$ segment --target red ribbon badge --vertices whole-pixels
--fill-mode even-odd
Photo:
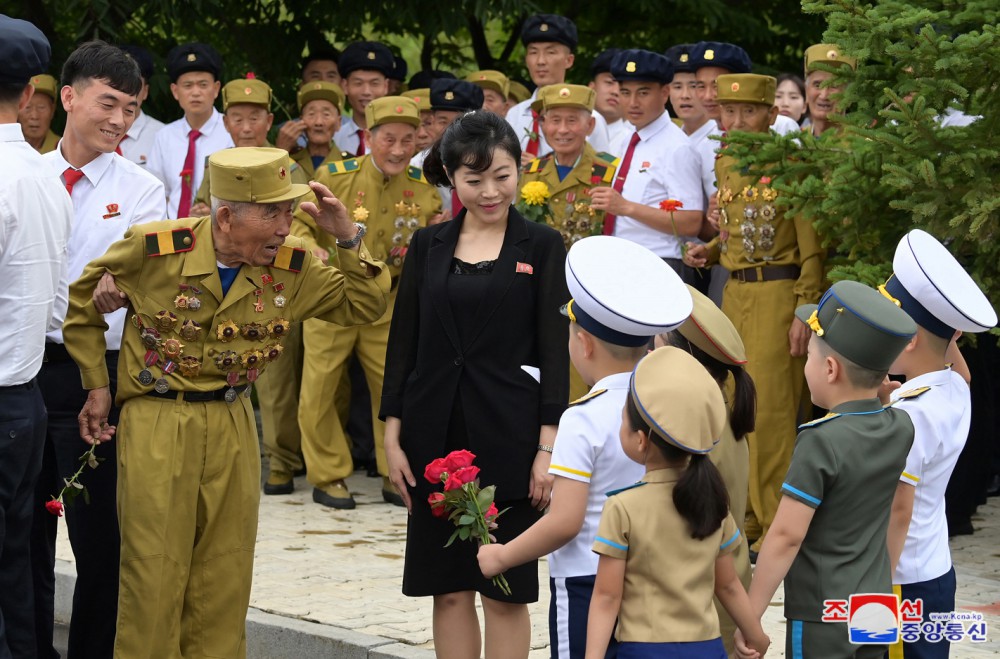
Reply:
[[[521,262],[517,262],[516,267],[516,273],[533,274],[533,268],[531,264]]]

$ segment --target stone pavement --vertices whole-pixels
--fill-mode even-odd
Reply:
[[[430,599],[404,597],[400,591],[406,522],[405,510],[381,502],[380,480],[357,473],[348,480],[359,506],[353,511],[332,511],[311,502],[311,488],[304,478],[296,478],[297,491],[287,496],[262,496],[254,579],[248,628],[249,657],[353,657],[426,659],[433,657]],[[952,548],[958,574],[958,609],[983,611],[988,624],[989,642],[981,644],[961,643],[952,645],[951,657],[1000,656],[1000,499],[994,497],[973,519],[976,534],[953,539]],[[531,659],[548,658],[547,621],[548,591],[546,586],[531,611],[533,630]],[[780,590],[765,617],[765,628],[773,642],[769,657],[783,657],[784,632]],[[72,556],[63,532],[58,549],[59,589],[64,593],[72,582]],[[547,565],[540,562],[540,583],[547,584]],[[62,614],[68,614],[68,605],[61,605]]]

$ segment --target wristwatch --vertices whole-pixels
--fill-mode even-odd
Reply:
[[[337,247],[348,249],[353,249],[358,245],[366,234],[367,230],[365,225],[360,223],[354,223],[357,228],[357,233],[352,239],[344,241],[337,238],[336,243]]]

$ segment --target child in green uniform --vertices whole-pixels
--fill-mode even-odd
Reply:
[[[732,554],[741,535],[728,509],[728,497],[719,473],[706,456],[719,441],[728,415],[719,385],[696,359],[681,349],[663,346],[643,358],[633,372],[619,436],[625,455],[647,467],[645,476],[638,484],[608,495],[593,548],[600,556],[588,622],[586,659],[603,659],[617,617],[618,659],[645,657],[726,657],[712,600],[713,590],[749,640],[748,656],[763,655],[769,644],[734,569]]]
[[[750,600],[756,614],[762,616],[781,581],[785,580],[786,657],[837,659],[852,657],[882,657],[886,645],[852,645],[845,622],[823,622],[825,600],[848,600],[852,594],[892,594],[886,536],[891,505],[915,433],[907,413],[882,405],[877,395],[890,366],[918,329],[906,313],[872,288],[846,280],[835,284],[816,305],[801,305],[795,313],[813,332],[808,346],[805,373],[814,404],[832,411],[828,416],[801,426],[773,525],[762,546],[750,590]],[[737,648],[742,644],[737,632]]]

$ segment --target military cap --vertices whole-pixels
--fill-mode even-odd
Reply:
[[[746,51],[740,47],[729,43],[704,41],[696,44],[692,47],[689,56],[694,71],[706,67],[719,67],[727,70],[731,73],[750,73],[752,69],[752,62]]]
[[[155,70],[153,56],[148,50],[140,46],[129,44],[120,46],[120,49],[135,61],[139,68],[142,78],[148,83],[149,79],[153,76]]]
[[[950,339],[957,330],[974,333],[987,331],[997,324],[997,314],[985,295],[945,246],[927,232],[917,229],[906,234],[897,246],[893,261],[894,273],[880,290],[894,301],[921,326],[941,338]]]
[[[432,82],[437,79],[456,79],[455,75],[449,72],[441,70],[421,70],[412,75],[407,86],[411,89],[426,88],[430,88]]]
[[[296,199],[308,193],[311,189],[305,184],[293,184],[290,175],[291,161],[286,150],[264,147],[234,147],[217,151],[209,157],[210,195],[219,199],[233,202],[274,203]]]
[[[323,81],[314,81],[302,84],[297,95],[297,105],[300,112],[310,101],[323,99],[331,102],[342,113],[346,96],[341,87],[334,83]]]
[[[391,75],[388,75],[389,78],[403,83],[406,79],[408,71],[408,66],[405,60],[399,55],[394,55],[394,69]]]
[[[342,53],[338,62],[338,68],[341,76],[345,78],[355,70],[365,70],[376,71],[384,75],[388,78],[394,77],[395,65],[394,55],[385,45],[375,42],[362,41],[349,44]]]
[[[615,56],[622,51],[618,48],[610,48],[603,51],[594,58],[590,68],[591,77],[593,78],[602,73],[611,73],[611,63]]]
[[[690,316],[677,330],[686,340],[716,360],[724,364],[736,366],[746,364],[747,360],[744,343],[735,327],[729,319],[713,301],[692,286],[687,286],[693,302],[693,309]]]
[[[41,31],[31,23],[0,14],[0,83],[27,84],[33,76],[40,74],[48,67],[51,55],[51,48],[47,39]]]
[[[167,69],[171,82],[176,82],[179,77],[185,73],[196,71],[210,73],[218,81],[222,67],[222,59],[218,52],[210,45],[195,42],[178,45],[170,50],[167,56]]]
[[[509,90],[508,97],[513,96],[514,100],[519,103],[529,99],[532,95],[530,90],[522,83],[516,80],[511,79],[509,82]]]
[[[812,331],[843,357],[862,367],[876,371],[887,371],[918,329],[913,319],[898,306],[874,289],[854,281],[841,281],[836,283],[823,295],[818,304],[800,305],[795,312],[796,317],[808,325]]]
[[[686,320],[692,309],[692,300],[679,276],[660,258],[648,249],[632,241],[611,236],[591,236],[574,243],[568,252],[565,265],[567,286],[572,299],[560,311],[582,328],[601,340],[617,345],[637,347],[646,344],[653,336],[674,329]]]
[[[806,49],[804,55],[804,68],[806,74],[816,69],[815,65],[819,63],[829,65],[845,65],[849,67],[853,70],[856,70],[857,62],[856,58],[846,56],[838,46],[833,44],[817,44]]]
[[[661,54],[645,50],[630,49],[619,52],[612,61],[610,71],[613,77],[620,82],[628,81],[657,82],[663,84],[669,84],[673,77],[673,67],[669,59]]]
[[[499,71],[491,70],[481,70],[470,73],[466,76],[465,80],[478,86],[483,89],[489,89],[499,93],[504,99],[508,98],[510,83],[506,75]]]
[[[630,382],[630,395],[641,417],[655,434],[668,443],[689,453],[706,454],[720,441],[727,419],[727,411],[721,388],[701,363],[686,351],[668,346],[656,349],[642,358],[633,371]]]
[[[693,61],[690,57],[695,44],[679,44],[671,47],[665,51],[665,55],[671,62],[674,68],[674,73],[692,73],[696,72]]]
[[[571,20],[562,16],[551,14],[537,14],[526,19],[521,31],[521,40],[524,45],[541,42],[554,42],[564,44],[572,50],[576,49],[578,42],[578,34],[576,24]]]
[[[531,109],[538,113],[542,113],[550,109],[558,107],[565,107],[581,109],[593,112],[596,96],[595,90],[586,86],[560,83],[539,88],[535,101],[531,105]]]
[[[776,79],[770,76],[747,74],[732,74],[720,75],[716,80],[718,103],[746,103],[763,104],[769,106],[774,106],[776,87]]]
[[[49,96],[54,102],[57,98],[57,92],[58,82],[53,76],[46,74],[39,74],[31,78],[30,83],[34,88],[36,94],[43,94]]]
[[[422,112],[431,110],[430,99],[429,97],[430,93],[430,88],[419,88],[417,89],[411,89],[401,94],[401,96],[412,99],[417,104],[418,110]]]
[[[222,87],[221,94],[224,113],[231,105],[242,104],[250,104],[263,107],[270,112],[272,96],[272,90],[266,83],[248,74],[247,78],[230,81]]]
[[[417,104],[412,99],[401,96],[387,96],[371,101],[365,109],[365,116],[369,130],[381,125],[391,123],[405,123],[416,127],[420,127],[420,118]]]
[[[430,102],[432,110],[469,111],[481,109],[484,102],[483,90],[475,84],[461,80],[439,79],[432,82],[430,89]]]

